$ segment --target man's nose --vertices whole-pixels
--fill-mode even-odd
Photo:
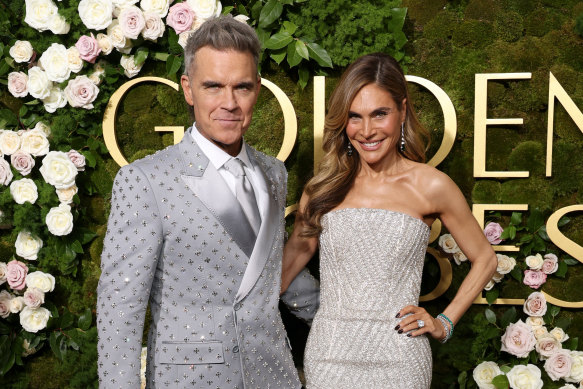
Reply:
[[[222,108],[227,109],[225,110],[233,111],[237,109],[238,107],[238,103],[237,98],[233,89],[227,88],[223,96],[222,104]]]

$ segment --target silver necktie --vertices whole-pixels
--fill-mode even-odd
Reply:
[[[225,168],[236,177],[236,197],[241,205],[246,216],[253,229],[256,236],[261,224],[261,219],[254,191],[249,179],[247,177],[243,168],[244,164],[239,158],[232,158],[225,163]]]

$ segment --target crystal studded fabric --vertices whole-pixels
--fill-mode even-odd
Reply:
[[[422,271],[430,228],[421,220],[405,214],[382,209],[350,208],[332,211],[322,217],[323,230],[320,237],[320,264],[321,300],[320,307],[313,321],[306,347],[304,365],[307,389],[351,389],[355,388],[416,389],[430,388],[432,365],[431,352],[427,336],[409,337],[394,330],[401,319],[395,317],[399,310],[408,304],[418,305]]]

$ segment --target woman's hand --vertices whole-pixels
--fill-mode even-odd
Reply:
[[[415,337],[426,333],[431,335],[435,339],[440,340],[446,337],[445,329],[439,320],[433,317],[423,308],[413,305],[409,305],[400,310],[397,317],[402,317],[408,314],[395,328],[395,330],[404,335]],[[423,327],[419,327],[417,320],[421,320],[425,323]]]

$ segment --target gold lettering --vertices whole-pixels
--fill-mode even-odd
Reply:
[[[323,136],[325,117],[325,76],[314,76],[314,103],[313,122],[314,128],[313,132],[314,140],[313,142],[314,146],[314,175],[316,174],[320,163],[323,157]]]
[[[425,302],[433,300],[437,298],[447,291],[447,289],[451,286],[452,278],[452,267],[449,259],[441,256],[440,251],[435,249],[431,247],[427,247],[427,254],[432,256],[437,260],[440,270],[440,280],[438,284],[432,291],[425,295],[419,297],[419,302]]]
[[[548,177],[552,176],[552,153],[553,139],[554,117],[555,98],[559,101],[578,127],[583,133],[583,113],[578,108],[552,73],[550,71],[549,84],[548,115],[547,136],[546,172],[546,176]]]
[[[531,79],[531,73],[495,73],[491,74],[475,74],[475,106],[474,129],[474,177],[478,178],[493,177],[503,178],[514,177],[529,177],[529,171],[515,171],[509,172],[497,171],[486,171],[486,126],[491,125],[519,125],[523,124],[523,118],[497,119],[487,119],[487,84],[488,80],[512,79]]]

